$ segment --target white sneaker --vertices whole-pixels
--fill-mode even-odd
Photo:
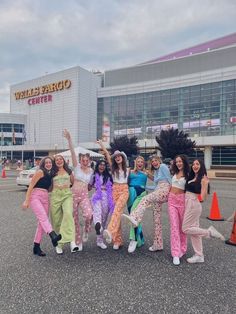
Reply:
[[[208,229],[209,233],[210,231],[210,236],[214,238],[217,238],[223,241],[225,241],[225,237],[212,226],[211,225]]]
[[[78,251],[82,251],[83,250],[83,246],[82,241],[78,246]]]
[[[122,217],[126,219],[124,220],[126,220],[130,223],[135,227],[139,226],[138,225],[138,222],[131,216],[124,214],[122,214]]]
[[[54,249],[56,249],[56,253],[59,255],[63,254],[63,251],[61,247],[58,246]]]
[[[203,263],[204,261],[204,256],[195,255],[193,256],[192,257],[187,259],[187,262],[192,264],[195,263]]]
[[[153,246],[151,246],[150,248],[149,246],[149,251],[154,252],[158,251],[162,251],[164,249],[158,249]]]
[[[106,228],[103,232],[103,236],[108,244],[110,244],[112,241],[112,237],[110,233]]]
[[[120,247],[119,244],[114,244],[113,247],[114,250],[119,250]]]
[[[75,253],[75,252],[79,251],[79,247],[76,245],[75,241],[71,241],[70,244],[71,253]]]
[[[128,247],[128,251],[129,253],[133,253],[136,249],[137,245],[137,241],[133,240],[131,240]]]
[[[88,232],[85,231],[85,229],[83,229],[82,241],[85,242],[89,241],[88,240]]]
[[[97,243],[97,246],[101,248],[102,249],[107,249],[107,247],[102,241],[101,243]]]
[[[173,257],[173,264],[177,266],[178,265],[180,265],[180,261],[179,257]]]

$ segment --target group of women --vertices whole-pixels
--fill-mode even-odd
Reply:
[[[209,190],[209,182],[204,164],[201,160],[195,159],[190,169],[187,158],[183,155],[179,155],[174,158],[171,170],[155,155],[150,158],[151,169],[146,171],[144,158],[140,156],[136,158],[134,169],[127,168],[127,158],[124,152],[116,151],[111,156],[100,139],[98,143],[103,151],[106,159],[97,162],[94,171],[90,166],[90,155],[80,155],[78,162],[73,146],[69,130],[64,130],[63,135],[67,140],[71,152],[73,167],[73,173],[61,155],[56,155],[54,159],[46,157],[41,161],[40,168],[33,177],[23,204],[23,208],[31,207],[37,218],[38,224],[34,241],[33,253],[40,256],[46,256],[39,246],[44,232],[50,235],[52,243],[56,248],[57,254],[62,254],[64,243],[70,243],[71,253],[83,250],[83,243],[87,241],[93,221],[95,229],[97,246],[103,249],[107,249],[104,239],[108,244],[113,242],[113,249],[118,250],[123,244],[121,225],[122,215],[125,220],[131,223],[128,252],[133,253],[136,249],[144,244],[144,237],[141,223],[146,209],[151,206],[153,210],[154,234],[153,245],[148,249],[152,252],[163,250],[162,226],[161,221],[161,207],[163,203],[168,202],[168,208],[171,238],[171,252],[174,265],[180,265],[180,258],[187,252],[187,235],[190,236],[194,252],[193,257],[186,259],[190,263],[197,263],[204,262],[204,258],[202,246],[202,237],[225,239],[213,226],[206,229],[199,228],[199,220],[202,208],[197,196],[204,200]],[[154,191],[147,194],[146,185],[148,178],[154,181],[156,186]],[[81,236],[79,217],[79,208],[81,208],[84,221],[83,231]],[[129,216],[123,213],[127,205]],[[89,196],[89,190],[94,190],[90,200]],[[51,219],[48,218],[49,206]]]

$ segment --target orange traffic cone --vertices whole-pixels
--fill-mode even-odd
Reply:
[[[6,171],[4,167],[2,170],[2,176],[0,177],[5,178],[6,178]]]
[[[211,207],[210,212],[209,218],[208,216],[207,219],[217,221],[224,221],[224,218],[221,216],[219,207],[218,202],[218,200],[216,192],[214,192],[213,195]]]
[[[226,240],[225,243],[231,245],[236,246],[236,213],[235,211],[234,219],[233,228],[231,234],[230,239]]]

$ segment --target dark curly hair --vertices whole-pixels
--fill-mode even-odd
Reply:
[[[187,180],[189,175],[190,169],[188,158],[187,156],[183,154],[180,154],[174,157],[173,162],[171,166],[171,172],[174,174],[178,174],[179,172],[179,170],[177,166],[176,165],[176,160],[178,157],[182,160],[183,164],[183,171],[185,179]]]
[[[93,185],[95,182],[95,175],[98,174],[100,175],[99,169],[99,165],[103,163],[105,166],[104,172],[102,173],[103,177],[103,184],[104,186],[107,182],[109,178],[111,182],[113,182],[112,177],[108,169],[108,165],[106,161],[102,160],[98,160],[100,161],[97,161],[94,172],[94,176]]]

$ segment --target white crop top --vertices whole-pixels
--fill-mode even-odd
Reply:
[[[185,190],[185,187],[186,181],[185,177],[180,177],[178,180],[175,174],[172,178],[172,187],[179,188],[177,189]]]
[[[113,181],[114,183],[118,183],[122,184],[123,183],[127,183],[128,181],[129,174],[129,170],[127,169],[126,173],[126,177],[124,176],[124,172],[123,170],[119,170],[119,179],[116,175],[116,174],[113,175],[112,178],[113,176]]]
[[[79,163],[74,169],[74,176],[76,180],[81,181],[85,183],[89,184],[91,177],[93,173],[93,172],[92,168],[88,173],[83,172]]]

